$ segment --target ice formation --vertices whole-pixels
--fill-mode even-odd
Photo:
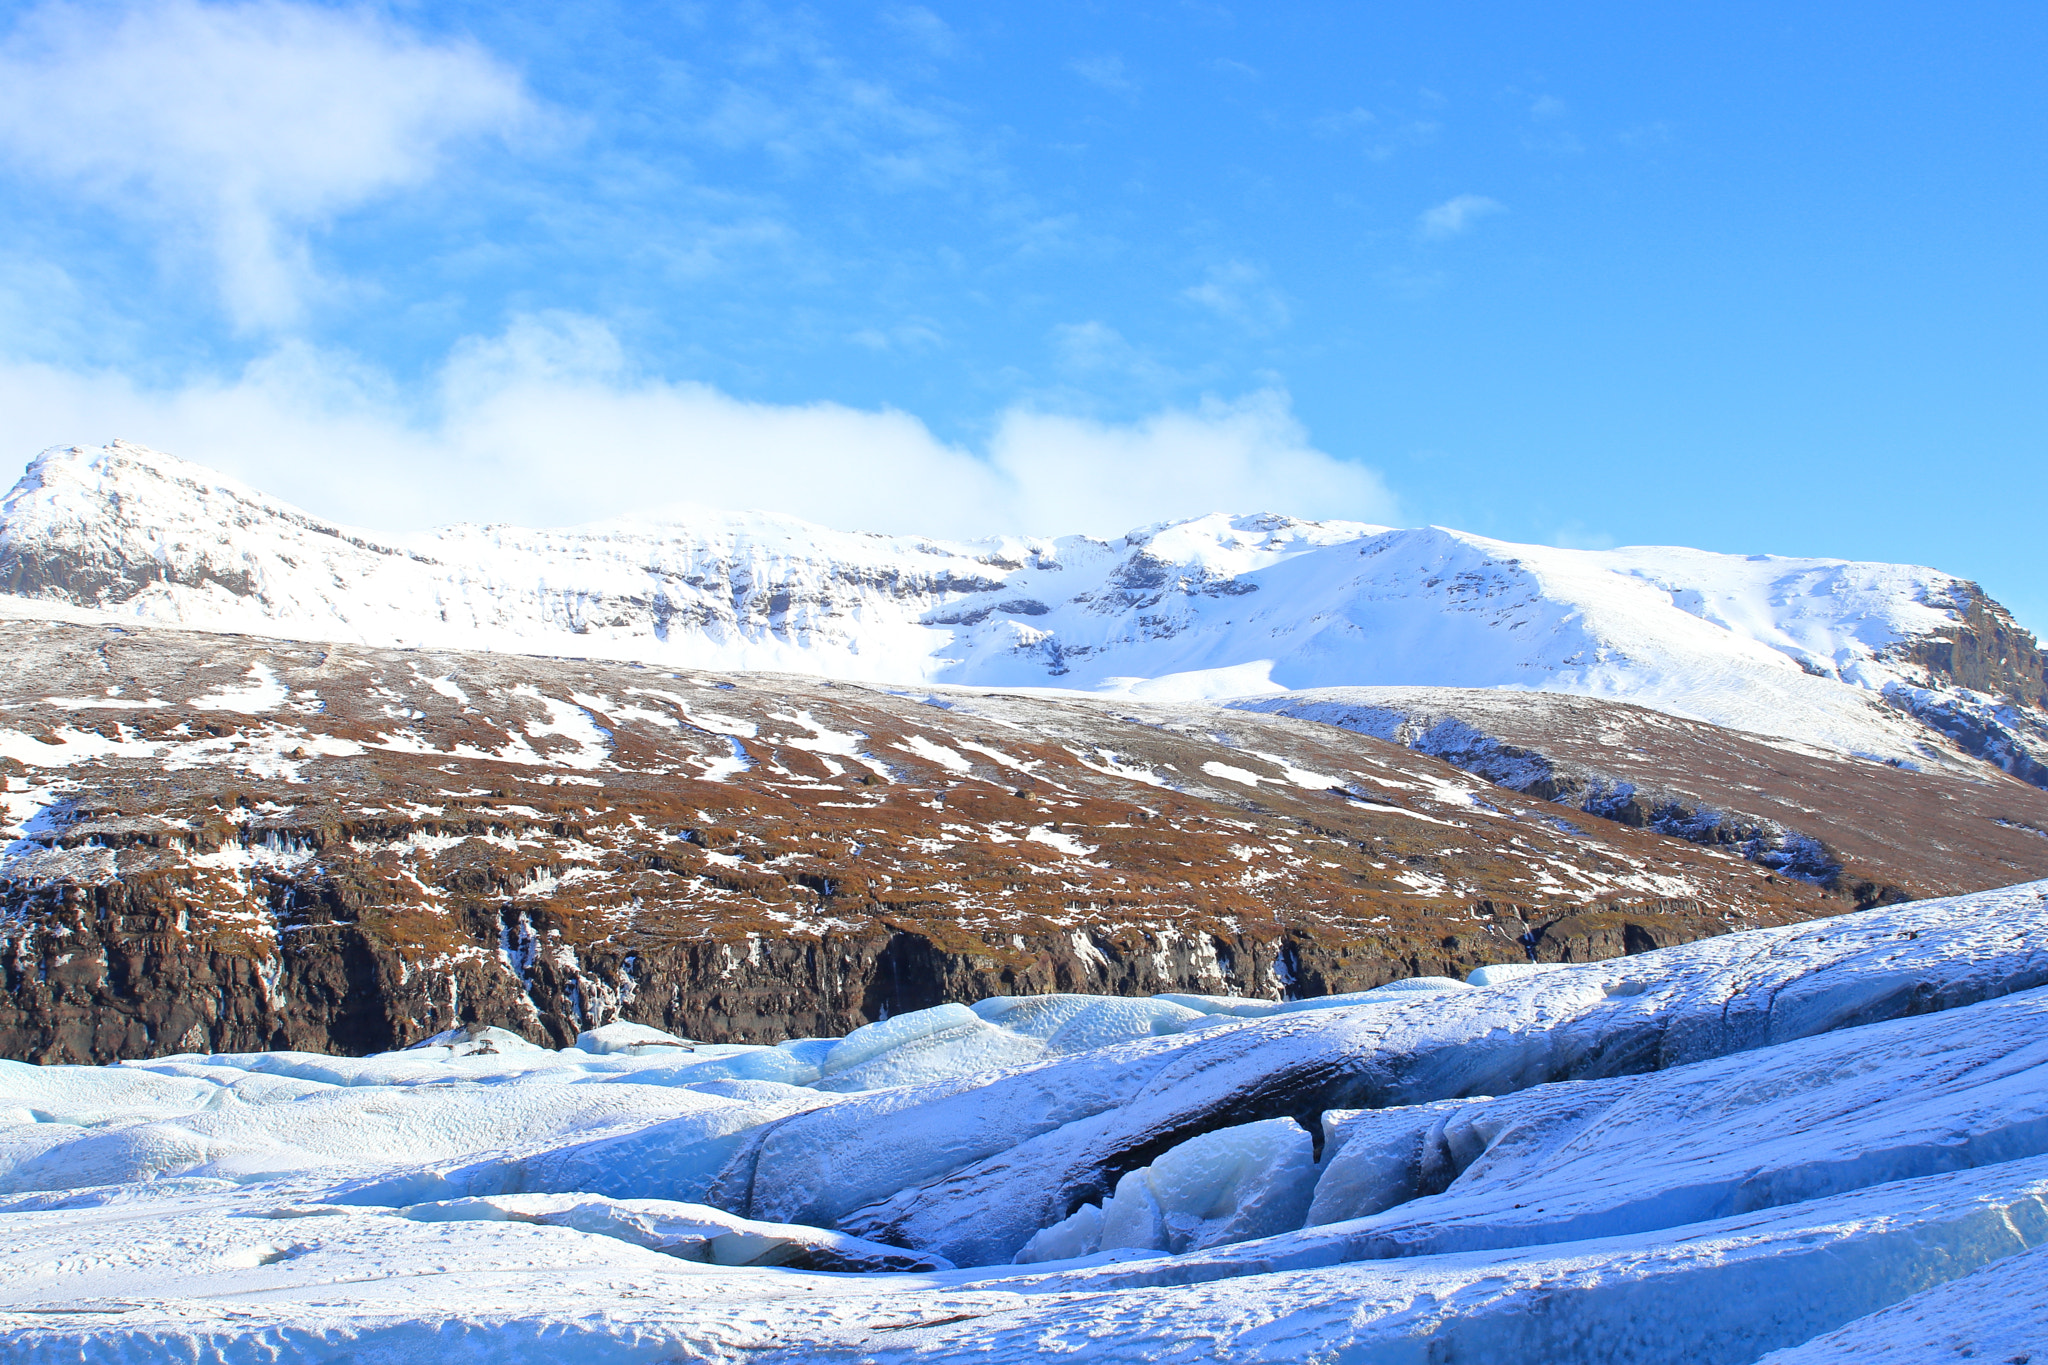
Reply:
[[[2014,1359],[2038,1349],[2048,1226],[2048,882],[1724,937],[1607,962],[1395,986],[1339,999],[1009,997],[904,1014],[835,1038],[760,1047],[707,1045],[614,1021],[558,1052],[479,1026],[367,1059],[282,1053],[178,1057],[98,1068],[0,1064],[0,1339],[9,1361],[128,1360],[1000,1361],[1064,1352],[1110,1361],[1228,1360],[1678,1362]]]

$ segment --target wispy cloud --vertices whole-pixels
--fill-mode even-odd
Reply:
[[[1061,373],[1098,390],[1111,380],[1119,387],[1131,387],[1156,394],[1173,391],[1199,379],[1161,361],[1155,356],[1133,345],[1121,332],[1095,319],[1086,322],[1056,325],[1049,336],[1055,363]]]
[[[1075,58],[1068,63],[1068,69],[1089,83],[1107,92],[1127,97],[1135,96],[1140,88],[1138,82],[1127,73],[1123,59],[1118,54],[1094,54]]]
[[[0,45],[0,157],[24,170],[80,190],[118,212],[159,224],[212,256],[225,304],[240,326],[262,329],[291,322],[316,282],[307,233],[344,212],[432,177],[457,146],[531,125],[539,111],[515,73],[467,41],[430,41],[367,9],[339,10],[275,0],[212,4],[191,0],[154,0],[110,6],[46,3],[30,11]]]
[[[1349,109],[1330,112],[1310,118],[1308,125],[1312,132],[1325,136],[1337,136],[1362,129],[1379,127],[1380,120],[1374,113],[1362,107],[1355,106]]]
[[[1249,332],[1266,333],[1286,327],[1291,320],[1291,310],[1285,296],[1268,282],[1265,273],[1257,267],[1246,262],[1234,260],[1208,268],[1204,281],[1182,291],[1181,298],[1206,308]]]
[[[1673,130],[1667,122],[1655,121],[1650,123],[1624,129],[1615,134],[1615,140],[1622,145],[1634,149],[1651,148],[1667,144],[1673,140]]]
[[[1405,149],[1428,144],[1441,130],[1441,125],[1432,119],[1378,114],[1360,105],[1345,109],[1331,110],[1306,120],[1308,130],[1319,137],[1352,140],[1372,160],[1385,161]]]
[[[1417,234],[1424,239],[1444,239],[1464,233],[1482,218],[1505,212],[1505,206],[1490,197],[1473,194],[1460,194],[1421,213],[1417,221]]]
[[[750,11],[742,61],[727,63],[724,78],[707,82],[707,107],[694,119],[694,135],[721,150],[766,152],[786,174],[834,177],[850,173],[868,188],[888,192],[993,183],[1002,175],[984,139],[973,135],[954,110],[937,101],[918,98],[841,53],[811,23]],[[932,42],[951,42],[949,30],[919,24],[917,9],[897,12],[930,52]]]
[[[958,54],[961,44],[956,31],[930,9],[916,5],[893,5],[882,9],[880,16],[882,23],[905,40],[933,57],[948,58]]]
[[[1529,105],[1530,129],[1523,136],[1523,144],[1532,150],[1555,155],[1576,155],[1585,151],[1582,142],[1567,125],[1570,110],[1564,100],[1544,93],[1533,98]]]
[[[945,335],[931,319],[912,318],[887,327],[864,327],[853,332],[848,339],[864,349],[880,352],[917,353],[945,345]]]

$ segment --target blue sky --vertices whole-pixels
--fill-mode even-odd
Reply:
[[[1451,525],[1508,539],[1570,544],[1658,543],[1931,563],[1976,578],[2039,629],[2048,611],[2034,524],[2046,471],[2048,11],[2037,5],[987,4],[160,4],[0,5],[0,430],[9,454],[123,435],[229,471],[325,514],[392,529],[457,519],[563,523],[690,502],[782,509],[855,530],[1100,532],[1215,508]]]

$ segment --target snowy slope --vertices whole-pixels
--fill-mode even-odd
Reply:
[[[846,1036],[765,1047],[708,1047],[617,1024],[552,1053],[496,1029],[453,1032],[414,1050],[358,1059],[288,1053],[190,1056],[101,1068],[0,1065],[0,1347],[8,1360],[419,1361],[1021,1361],[1050,1354],[1114,1362],[1536,1360],[1566,1365],[1745,1365],[1776,1349],[1793,1361],[2019,1359],[2034,1343],[2048,1203],[2048,882],[1716,939],[1586,966],[1514,967],[1293,1006],[1233,999],[1034,997],[906,1014]],[[957,1212],[896,1226],[888,1243],[862,1234],[886,1207]]]
[[[1956,627],[1968,584],[1930,568],[1653,548],[1589,551],[1509,544],[1458,532],[1224,514],[1137,529],[1119,540],[1017,538],[967,544],[836,532],[772,514],[706,511],[679,525],[620,521],[552,532],[462,525],[402,538],[335,527],[193,464],[121,443],[47,451],[31,465],[0,513],[0,580],[20,600],[100,609],[132,622],[368,643],[493,648],[736,669],[783,669],[870,680],[1103,689],[1178,701],[1350,684],[1522,688],[1615,696],[1726,726],[1884,758],[1940,762],[1953,750],[1881,698],[1886,688],[1932,688],[1932,705],[1956,690],[1903,657],[1909,645]]]

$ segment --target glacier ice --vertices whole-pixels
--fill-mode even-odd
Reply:
[[[1176,1033],[1209,1013],[1190,1006],[1177,997],[1111,998],[1070,994],[1049,994],[1039,996],[991,998],[971,1007],[978,1017],[1021,1035],[1044,1040],[1046,1055],[1059,1056],[1145,1037]]]
[[[1560,963],[1528,962],[1493,964],[1475,969],[1467,978],[1467,983],[1476,987],[1501,985],[1567,965]]]
[[[1759,1360],[1758,1365],[1930,1365],[1972,1359],[2009,1365],[2039,1365],[2048,1355],[2048,1246],[2036,1245],[2032,1249],[1990,1262],[1962,1276],[1937,1282],[1934,1286],[1800,1345],[1775,1351]]]
[[[964,1265],[1007,1262],[1031,1235],[1088,1201],[1105,1199],[1133,1157],[1222,1125],[1272,1117],[1516,1091],[1547,1082],[1659,1069],[2048,983],[2048,926],[2038,885],[1964,899],[1981,911],[1965,925],[1950,922],[1952,902],[1927,902],[1724,938],[1532,976],[1503,986],[1413,997],[1405,1002],[1277,1015],[1049,1060],[974,1086],[851,1096],[845,1104],[786,1119],[767,1142],[742,1153],[752,1216],[833,1224],[871,1238],[931,1248]]]
[[[411,1045],[408,1051],[435,1050],[447,1056],[480,1056],[501,1053],[537,1052],[543,1049],[517,1033],[495,1026],[468,1025],[454,1027],[429,1036]]]
[[[1071,1353],[1106,1362],[1323,1360],[1393,1365],[1435,1360],[1600,1365],[1749,1365],[1765,1352],[1812,1339],[1934,1284],[2048,1243],[2048,1159],[1925,1177],[1797,1205],[1638,1235],[1553,1244],[1518,1253],[1472,1252],[1321,1266],[1191,1283],[1177,1276],[1172,1259],[1120,1262],[1061,1272],[1033,1266],[966,1286],[956,1300],[934,1298],[923,1305],[935,1326],[914,1336],[873,1332],[851,1347],[829,1341],[766,1356],[776,1362],[1008,1361]],[[1927,1365],[1957,1357],[1930,1352],[1894,1358]],[[988,1302],[1001,1292],[1017,1296],[999,1307]]]
[[[682,1259],[728,1266],[771,1266],[859,1273],[886,1271],[932,1271],[952,1268],[944,1259],[875,1244],[822,1229],[755,1222],[703,1205],[655,1199],[614,1199],[578,1194],[515,1194],[489,1197],[465,1197],[397,1208],[396,1216],[420,1222],[517,1221],[608,1237]]]
[[[986,1023],[965,1005],[948,1004],[906,1014],[855,1029],[825,1055],[816,1084],[823,1089],[853,1091],[903,1085],[1021,1064],[1035,1059],[1043,1052],[1041,1041]]]
[[[1076,1259],[1090,1255],[1101,1248],[1104,1220],[1103,1204],[1086,1203],[1066,1218],[1035,1233],[1016,1254],[1014,1263],[1025,1264]]]
[[[1920,1362],[2025,1339],[2021,1320],[1968,1288],[2038,1299],[2048,1217],[2048,883],[1725,937],[1614,961],[1380,990],[1319,1002],[1030,996],[903,1014],[847,1036],[768,1046],[694,1045],[630,1025],[604,1024],[561,1052],[499,1045],[484,1029],[365,1059],[280,1053],[177,1057],[98,1068],[0,1065],[0,1342],[9,1360],[171,1358],[402,1361],[464,1353],[494,1359],[874,1361],[1020,1359],[1049,1351],[1144,1363],[1182,1359],[1190,1341],[1218,1360],[1454,1358],[1747,1363],[1778,1349],[1785,1365],[1857,1358]]]
[[[1177,1144],[1150,1165],[1122,1175],[1111,1198],[1100,1206],[1089,1205],[1028,1241],[1015,1259],[1020,1263],[1055,1259],[1054,1249],[1072,1257],[1103,1249],[1127,1248],[1177,1253],[1276,1234],[1301,1226],[1318,1180],[1311,1136],[1293,1120],[1273,1119],[1217,1130]]]

